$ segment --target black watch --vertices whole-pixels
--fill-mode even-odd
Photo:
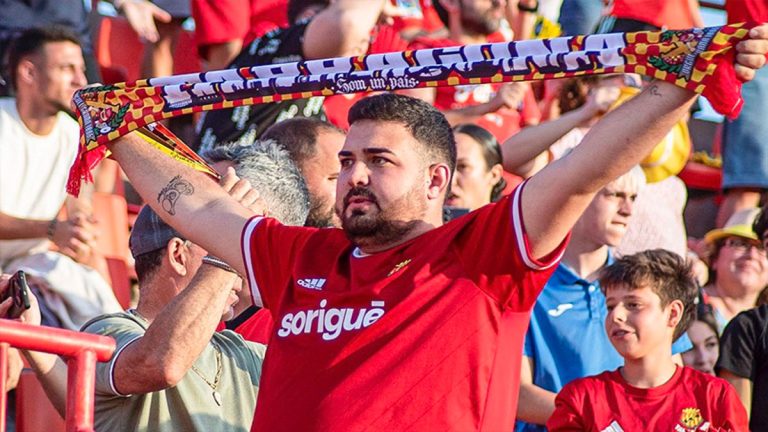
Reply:
[[[539,1],[537,0],[534,6],[526,6],[520,3],[519,2],[517,6],[519,10],[524,12],[535,13],[538,11],[539,5]]]

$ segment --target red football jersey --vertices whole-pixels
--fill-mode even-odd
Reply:
[[[691,6],[689,0],[614,0],[610,14],[618,18],[631,19],[654,25],[660,28],[664,27],[671,30],[686,29],[693,27]]]
[[[749,431],[747,414],[736,393],[727,381],[700,372],[688,367],[678,367],[672,378],[661,386],[649,389],[634,388],[626,383],[618,370],[605,372],[599,375],[575,380],[565,386],[557,396],[555,411],[547,424],[548,431],[604,431],[608,432],[631,431]]]
[[[541,116],[535,96],[530,86],[524,95],[522,100],[516,109],[504,107],[496,111],[479,116],[475,123],[491,132],[496,138],[501,143],[527,125],[539,123]],[[491,101],[502,84],[473,84],[467,85],[436,87],[434,106],[442,111],[457,109],[477,105]],[[452,47],[462,45],[457,42],[447,39],[418,38],[410,45],[408,49],[424,49]]]
[[[267,309],[262,308],[241,324],[235,329],[235,332],[241,335],[245,340],[268,345],[270,337],[272,333],[274,322],[270,313]]]
[[[276,323],[265,361],[252,431],[366,430],[371,431],[430,430],[512,430],[516,411],[522,344],[532,306],[559,259],[566,243],[540,262],[530,256],[520,213],[520,187],[510,196],[384,252],[366,256],[352,245],[341,230],[281,226],[276,220],[253,218],[243,231],[243,251],[249,283],[273,314]]]
[[[751,21],[758,22],[768,22],[768,3],[764,0],[727,0],[725,3],[725,7],[727,14],[727,23],[735,23]]]

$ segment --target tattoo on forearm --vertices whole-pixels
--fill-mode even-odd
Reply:
[[[175,215],[175,206],[179,199],[183,195],[192,195],[194,192],[194,186],[188,181],[177,175],[158,193],[157,201],[168,214]]]
[[[653,96],[661,97],[662,95],[659,90],[658,85],[654,84],[649,87],[649,93]]]

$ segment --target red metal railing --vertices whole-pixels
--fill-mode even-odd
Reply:
[[[110,359],[115,348],[115,342],[113,338],[48,327],[27,325],[15,321],[0,319],[0,431],[5,431],[6,381],[8,363],[7,354],[9,347],[45,352],[62,356],[67,359],[68,373],[67,386],[66,431],[93,431],[95,372],[96,361],[104,362]]]

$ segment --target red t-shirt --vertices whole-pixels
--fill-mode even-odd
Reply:
[[[393,18],[392,26],[395,31],[399,32],[405,29],[415,28],[427,33],[431,33],[445,27],[437,14],[434,8],[432,0],[390,0],[394,5],[398,6],[402,14]]]
[[[318,229],[283,226],[273,219],[252,218],[243,231],[243,251],[249,284],[275,318],[275,328],[267,351],[252,431],[303,431],[356,430],[379,431],[422,430],[512,430],[516,411],[522,344],[531,308],[563,252],[565,243],[541,262],[530,257],[521,217],[518,190],[511,196],[448,223],[392,249],[372,255],[362,255],[339,229]]]
[[[725,7],[727,14],[727,19],[728,23],[735,23],[752,21],[757,22],[768,22],[768,3],[764,0],[727,0],[725,3]]]
[[[481,116],[475,123],[491,132],[500,143],[516,133],[524,127],[530,124],[538,124],[541,116],[534,94],[529,87],[517,109],[505,108]],[[443,111],[457,109],[489,102],[494,96],[502,84],[478,84],[474,85],[446,86],[436,88],[434,106]],[[462,45],[454,40],[444,39],[417,38],[408,49],[419,49],[442,48]]]
[[[254,39],[262,36],[272,30],[276,28],[288,27],[287,10],[288,0],[251,0],[251,8],[250,27],[247,34],[244,39],[244,47],[248,45]]]
[[[246,320],[235,329],[235,332],[241,335],[244,339],[249,341],[268,345],[274,322],[270,312],[266,309],[262,308]]]
[[[619,18],[632,19],[651,24],[659,28],[663,27],[674,30],[681,29],[687,29],[693,27],[689,0],[614,0],[612,10],[610,15]]]
[[[579,430],[588,431],[748,431],[747,414],[736,393],[727,381],[700,372],[688,367],[678,367],[672,378],[661,386],[649,389],[638,389],[627,384],[618,370],[576,380],[566,385],[557,396],[555,411],[546,424],[549,431]]]

